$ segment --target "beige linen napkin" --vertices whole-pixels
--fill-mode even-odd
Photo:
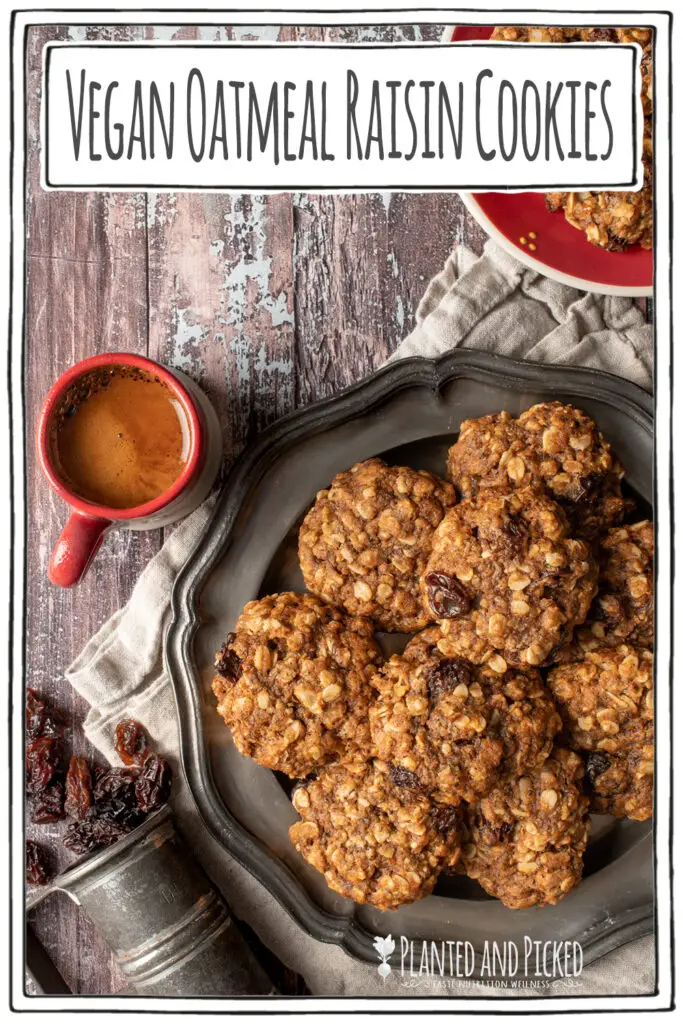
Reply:
[[[223,892],[236,915],[251,924],[265,944],[288,966],[302,975],[314,994],[355,996],[480,995],[503,997],[516,991],[473,986],[445,990],[430,982],[408,988],[394,972],[384,983],[373,966],[358,964],[336,946],[322,944],[307,936],[254,878],[229,858],[200,822],[178,763],[178,734],[175,698],[163,664],[163,641],[170,617],[169,600],[174,579],[208,522],[215,495],[179,526],[143,572],[127,605],[107,621],[65,673],[74,687],[92,706],[83,726],[89,739],[112,764],[119,761],[113,749],[113,730],[118,720],[131,715],[144,724],[160,750],[174,762],[177,780],[172,804],[197,856]],[[527,268],[489,242],[481,259],[461,247],[450,255],[442,272],[431,281],[417,312],[417,326],[398,348],[392,359],[413,355],[437,356],[455,347],[477,348],[546,363],[590,366],[618,373],[650,390],[652,379],[653,332],[634,300],[583,293],[551,281]],[[587,968],[571,989],[557,982],[549,990],[524,990],[524,995],[643,994],[654,990],[654,955],[651,937],[635,941]]]

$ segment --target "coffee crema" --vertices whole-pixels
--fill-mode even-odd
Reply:
[[[190,430],[185,411],[173,392],[161,379],[135,367],[123,365],[111,365],[87,372],[68,387],[53,414],[50,429],[50,444],[53,466],[65,486],[80,498],[95,504],[117,509],[134,509],[160,496],[178,479],[187,464],[190,447]]]

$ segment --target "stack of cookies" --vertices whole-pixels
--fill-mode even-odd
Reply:
[[[389,910],[430,893],[442,871],[463,871],[511,908],[556,903],[580,882],[591,811],[644,820],[651,815],[653,758],[652,655],[652,523],[626,525],[634,506],[621,492],[622,468],[591,418],[562,403],[545,403],[514,418],[504,412],[463,423],[457,443],[449,450],[446,482],[430,473],[372,459],[338,475],[310,509],[300,528],[299,555],[308,594],[276,594],[248,604],[217,656],[213,690],[240,752],[297,780],[292,802],[302,818],[290,828],[291,839],[307,861],[323,873],[330,887],[356,901]],[[374,635],[378,632],[413,634],[402,653],[385,661]]]

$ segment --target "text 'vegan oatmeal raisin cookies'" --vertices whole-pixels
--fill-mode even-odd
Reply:
[[[369,681],[382,656],[373,638],[373,627],[368,619],[347,617],[310,594],[282,593],[248,603],[216,659],[216,673],[212,686],[218,701],[217,711],[230,728],[238,750],[262,765],[302,779],[313,770],[367,746],[369,731],[366,712],[374,693]]]
[[[289,827],[290,838],[305,860],[323,874],[330,888],[358,903],[369,903],[381,909],[392,909],[420,898],[431,892],[445,865],[455,865],[459,857],[461,818],[455,807],[436,807],[427,796],[394,785],[386,765],[377,762],[335,765],[321,771],[317,778],[295,790],[292,801],[302,820]]]
[[[592,419],[576,408],[559,402],[536,404],[515,420],[506,413],[464,421],[458,440],[448,452],[448,476],[462,496],[471,497],[490,489],[506,492],[531,485],[539,486],[553,499],[560,503],[568,516],[574,536],[590,539],[621,520],[632,504],[621,495],[622,467]]]
[[[457,804],[462,800],[473,801],[490,790],[502,770],[520,776],[547,758],[562,722],[537,671],[510,670],[500,675],[487,666],[477,667],[461,657],[447,658],[439,650],[440,631],[433,627],[416,636],[401,655],[394,655],[372,679],[380,697],[369,709],[372,747],[389,766],[391,777],[398,786],[422,789],[440,803]]]
[[[654,758],[654,724],[651,652],[624,644],[618,647],[583,650],[580,643],[576,647],[576,661],[553,668],[548,675],[548,685],[556,700],[571,746],[586,755],[586,770],[592,793],[591,806],[598,812],[644,820],[652,815]]]
[[[568,522],[560,506],[530,486],[507,494],[488,491],[474,500],[466,499],[449,511],[436,532],[433,547],[422,582],[425,601],[432,615],[440,620],[462,620],[464,631],[474,628],[469,612],[476,611],[476,630],[510,666],[540,666],[571,638],[573,627],[583,622],[596,590],[597,568],[587,543],[570,538]]]
[[[381,630],[412,633],[430,622],[420,598],[419,579],[428,558],[434,531],[455,499],[454,487],[427,472],[388,466],[380,459],[371,459],[335,476],[329,489],[318,493],[315,503],[304,520],[299,535],[299,558],[306,586],[314,593],[351,614],[371,617]]]
[[[581,878],[589,828],[588,801],[581,791],[581,780],[584,770],[582,761],[575,752],[556,747],[548,760],[521,778],[503,775],[493,790],[477,804],[465,808],[466,834],[459,866],[490,894],[513,910],[555,904],[575,888]]]

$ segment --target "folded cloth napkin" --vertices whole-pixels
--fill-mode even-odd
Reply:
[[[462,247],[451,253],[442,272],[430,282],[417,314],[417,326],[392,355],[393,360],[411,355],[438,356],[455,347],[478,348],[545,363],[590,366],[616,373],[651,390],[653,346],[652,332],[635,300],[584,293],[554,282],[530,270],[489,242],[481,259]],[[179,525],[142,574],[127,605],[106,622],[67,671],[67,678],[92,707],[84,726],[87,737],[110,762],[119,763],[113,747],[113,729],[123,717],[134,717],[147,728],[157,747],[178,767],[178,732],[174,694],[163,664],[163,642],[170,616],[169,598],[175,576],[190,554],[209,519],[215,495]],[[489,988],[479,985],[447,989],[423,978],[407,984],[395,972],[384,982],[373,966],[360,965],[337,947],[320,943],[305,934],[259,883],[229,857],[201,825],[182,773],[177,769],[173,805],[185,834],[192,836],[194,850],[238,917],[249,922],[263,941],[285,964],[303,976],[313,994],[356,996],[474,995],[513,996],[520,990]],[[570,988],[561,980],[542,990],[524,989],[523,995],[643,994],[654,991],[654,955],[652,939],[646,936],[586,967]]]

